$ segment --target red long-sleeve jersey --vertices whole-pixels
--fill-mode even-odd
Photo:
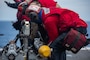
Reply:
[[[49,42],[54,41],[60,34],[61,33],[62,33],[70,29],[70,28],[74,28],[81,27],[87,28],[87,25],[84,20],[82,20],[76,12],[66,9],[60,8],[43,8],[42,18],[43,22],[44,26],[45,24],[45,29],[47,30],[49,37]]]

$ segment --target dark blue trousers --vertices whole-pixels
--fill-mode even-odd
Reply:
[[[60,35],[55,41],[51,43],[50,47],[53,49],[50,60],[66,60],[66,51],[64,47],[62,45],[63,40],[67,33],[64,33]]]

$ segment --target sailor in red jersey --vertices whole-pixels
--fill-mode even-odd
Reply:
[[[49,41],[52,41],[55,40],[56,37],[58,36],[58,34],[62,33],[62,32],[68,31],[72,26],[74,29],[79,27],[84,27],[84,28],[87,28],[87,24],[81,18],[80,19],[78,14],[75,12],[68,9],[64,9],[64,8],[55,8],[55,7],[50,7],[50,8],[42,7],[41,10],[39,13],[42,12],[42,15],[41,15],[42,21],[46,29],[49,34],[48,34],[49,36],[53,36],[53,35],[57,34],[56,37],[55,36],[54,37],[50,37],[50,40]],[[33,6],[32,8],[28,8],[26,10],[28,14],[28,12],[30,12],[30,9],[32,9],[31,11],[33,10],[33,7],[35,7],[35,5]],[[60,29],[57,29],[57,26],[58,26],[58,28],[60,28]],[[53,25],[56,25],[56,26],[53,26]],[[58,30],[61,32],[58,32]],[[29,11],[27,11],[29,9]],[[52,28],[52,26],[54,27]],[[55,30],[56,28],[57,30]],[[51,33],[53,31],[53,33]],[[53,40],[52,38],[54,38]],[[39,5],[36,5],[39,6]],[[50,27],[49,27],[50,24]],[[56,16],[54,17],[54,16]],[[53,22],[51,23],[51,22]],[[32,3],[31,3],[32,4]],[[37,7],[36,7],[37,8]],[[34,8],[35,9],[35,8]],[[40,8],[39,8],[40,9]],[[38,12],[37,12],[38,13]],[[51,29],[51,30],[50,29]],[[54,31],[53,30],[54,30]],[[54,37],[55,37],[55,38]]]
[[[17,18],[19,22],[20,19],[20,21],[25,19],[29,21],[30,19],[25,15],[25,11],[29,4],[33,1],[38,1],[36,0],[25,0],[19,4],[18,7]],[[53,0],[48,0],[50,1],[46,0],[38,0],[40,3],[42,7],[61,7],[57,4],[58,3]]]
[[[48,43],[52,42],[53,43],[49,46],[53,48],[53,51],[51,56],[51,60],[66,60],[66,56],[65,49],[62,45],[62,42],[64,38],[66,35],[63,36],[64,32],[66,34],[69,30],[70,32],[71,27],[72,28],[76,30],[85,35],[87,32],[87,25],[85,21],[81,19],[77,13],[68,9],[58,8],[53,7],[47,8],[45,7],[41,8],[41,10],[38,9],[39,10],[35,10],[35,6],[37,8],[37,5],[39,9],[40,6],[36,4],[36,6],[31,3],[32,8],[28,7],[30,8],[26,8],[28,9],[26,10],[28,13],[33,11],[39,14],[41,14],[39,17],[43,18],[41,19],[45,29],[46,29],[47,32],[49,37]],[[57,40],[56,40],[59,36],[61,38]]]

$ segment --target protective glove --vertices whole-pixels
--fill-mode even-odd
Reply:
[[[10,3],[6,1],[3,1],[9,6]]]

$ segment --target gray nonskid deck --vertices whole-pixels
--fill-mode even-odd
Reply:
[[[89,49],[87,48],[83,48],[85,49],[81,49],[77,54],[75,54],[69,51],[67,51],[67,60],[90,60],[90,47]],[[0,60],[1,60],[1,51],[0,53]]]

